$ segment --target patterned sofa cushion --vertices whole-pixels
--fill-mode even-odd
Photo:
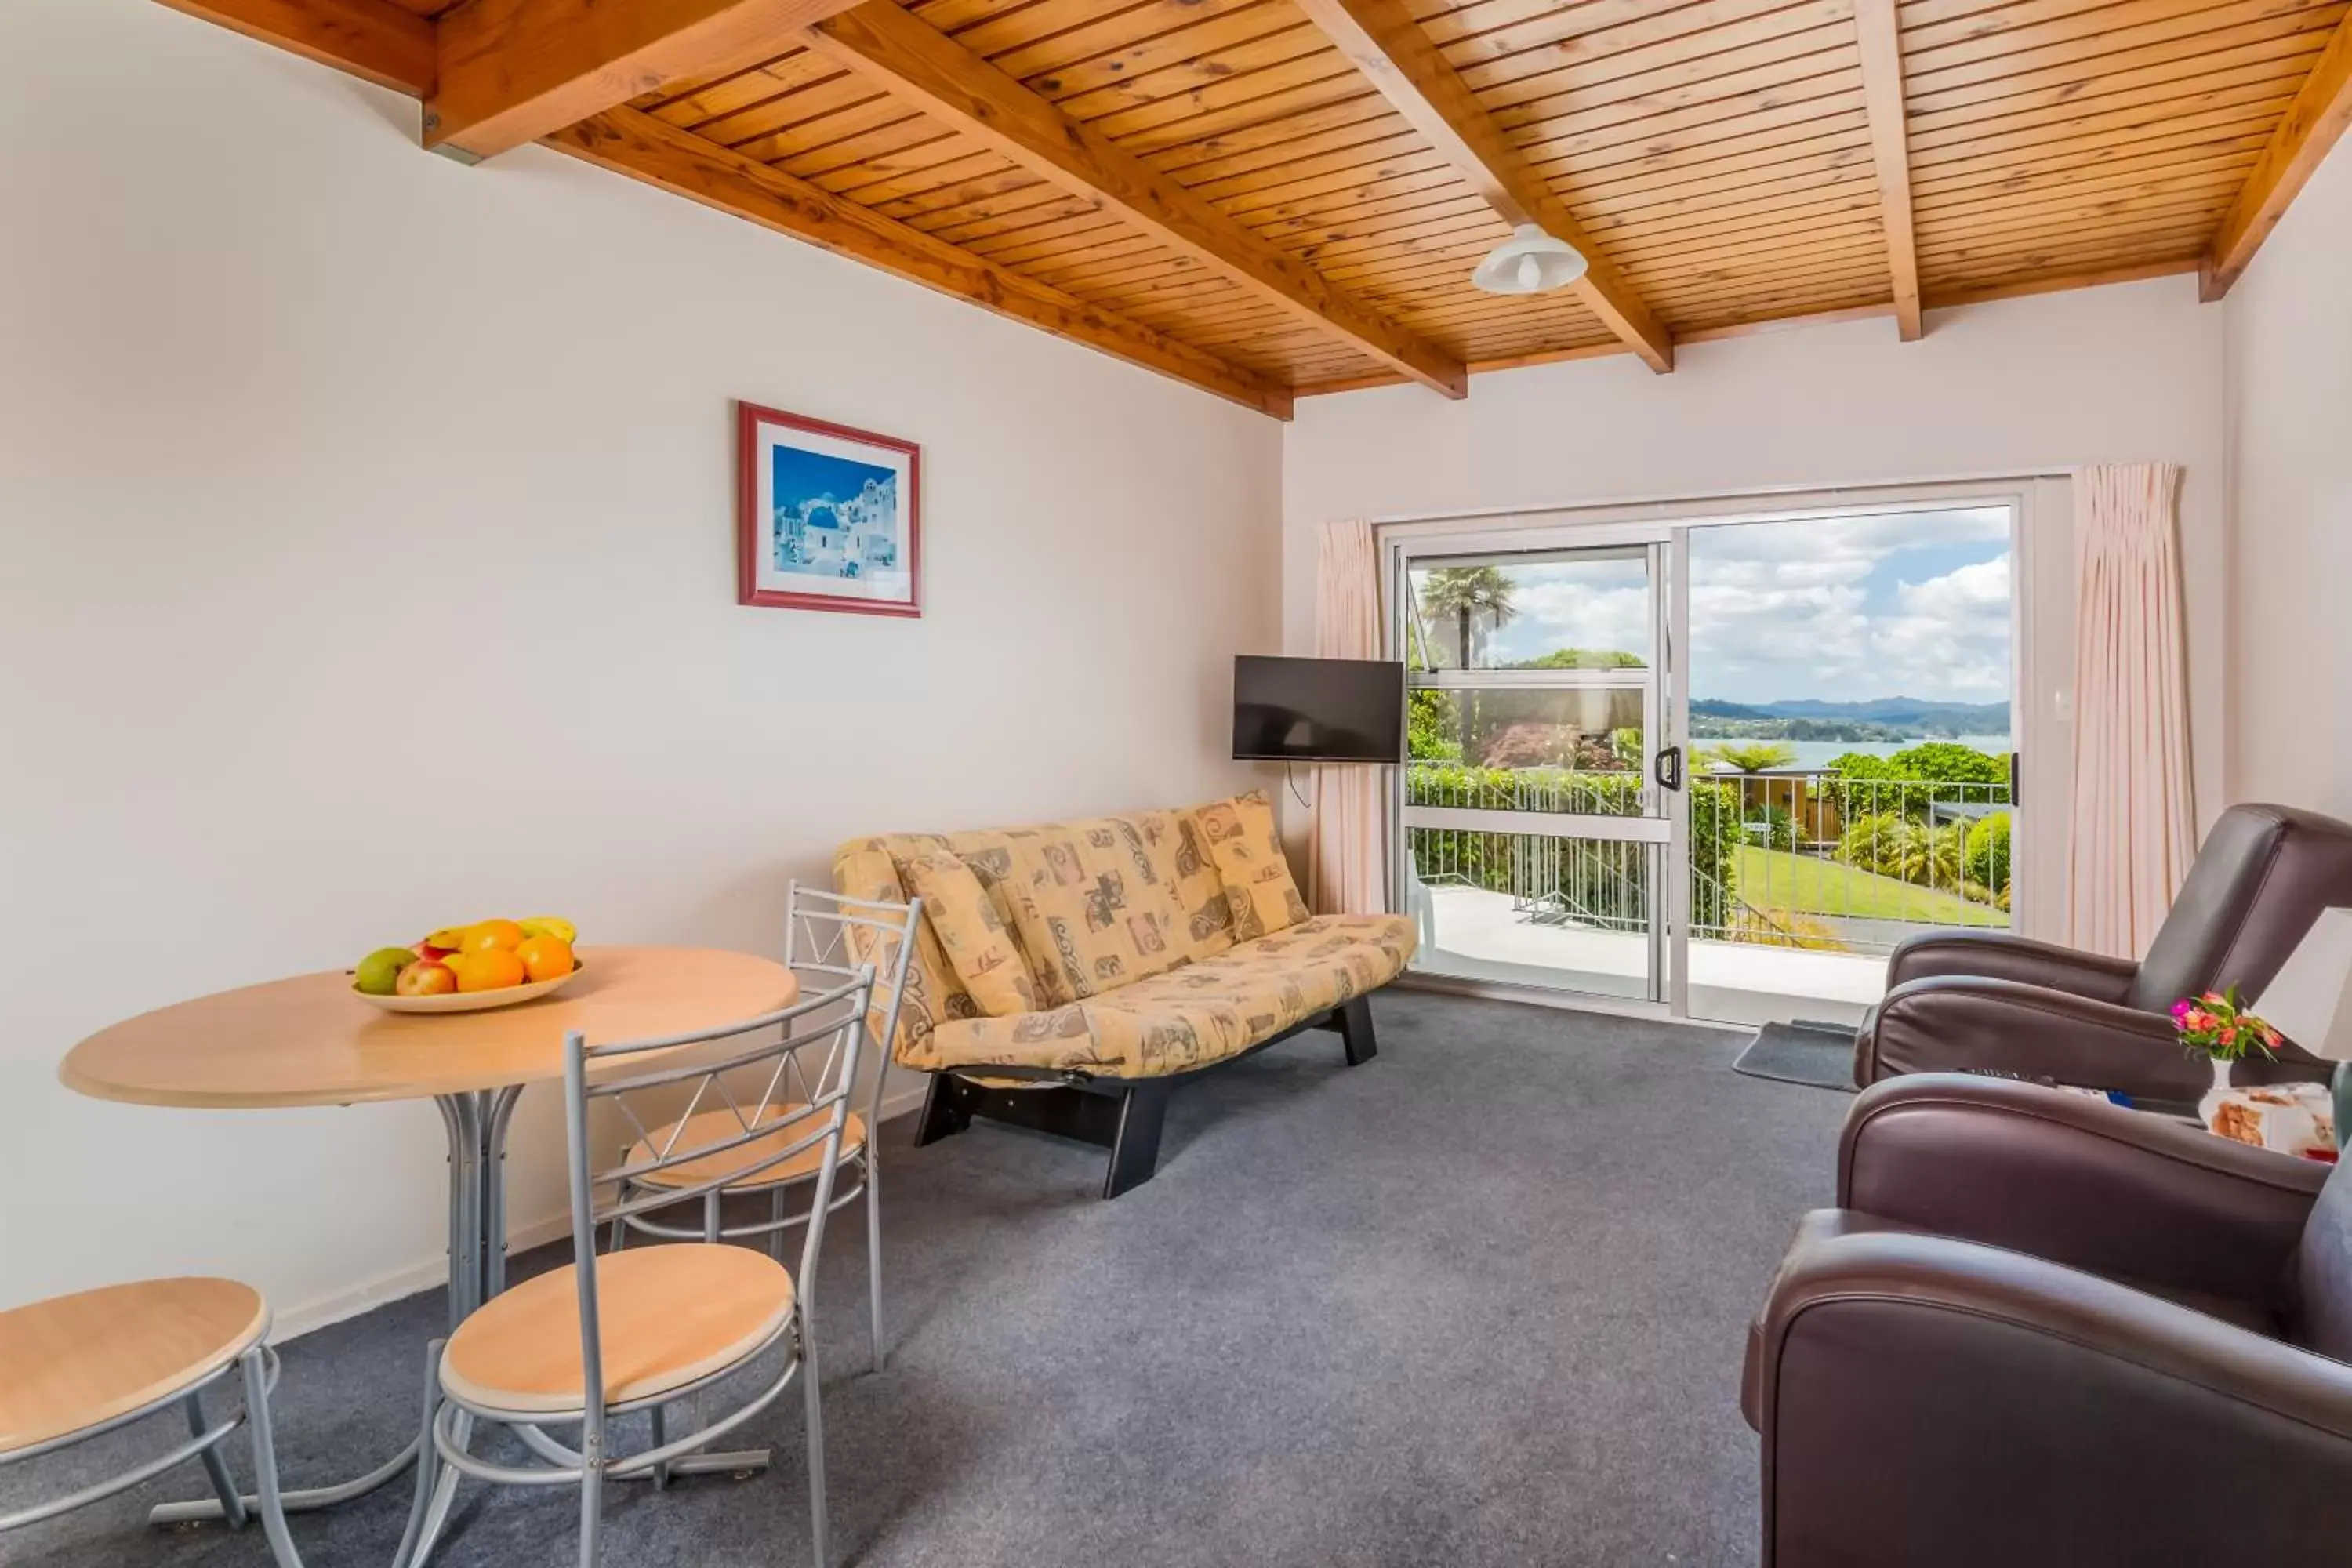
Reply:
[[[1275,934],[1238,944],[1217,957],[1177,968],[1066,1005],[1012,1017],[964,1017],[941,1021],[911,1041],[903,1034],[898,1061],[921,1069],[1016,1065],[1125,1079],[1179,1073],[1229,1058],[1322,1011],[1383,985],[1402,971],[1415,949],[1415,928],[1408,916],[1315,916]]]
[[[1276,932],[1307,918],[1308,912],[1291,875],[1270,803],[1261,790],[1197,807],[1191,815],[1206,838],[1208,852],[1225,889],[1236,938],[1243,941]]]
[[[981,1010],[991,1016],[1008,1016],[1038,1010],[1042,1003],[1026,958],[970,866],[943,848],[923,850],[896,860],[906,891],[923,900],[925,923],[937,937],[954,974]]]
[[[1063,824],[1007,835],[1012,875],[1002,879],[1044,1004],[1051,1007],[1082,1000],[1151,977],[1190,960],[1185,921],[1172,882],[1175,847],[1171,839],[1155,855],[1136,818],[1107,817]]]

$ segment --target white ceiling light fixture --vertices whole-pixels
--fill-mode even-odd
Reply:
[[[1478,264],[1472,276],[1473,286],[1486,292],[1503,295],[1520,295],[1545,292],[1571,285],[1586,273],[1588,262],[1573,247],[1549,235],[1533,224],[1520,224]]]

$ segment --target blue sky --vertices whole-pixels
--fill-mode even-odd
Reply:
[[[1692,530],[1692,689],[1695,696],[1750,702],[1807,698],[1850,701],[1893,696],[1972,702],[2005,700],[2011,696],[2010,546],[2005,509],[1974,510],[1710,527]],[[1562,646],[1640,647],[1648,612],[1639,562],[1596,561],[1517,569],[1519,615],[1496,639],[1497,657],[1522,660]]]
[[[892,469],[781,445],[772,447],[772,500],[777,506],[826,497],[840,500],[857,494],[868,479],[881,483],[895,477]]]

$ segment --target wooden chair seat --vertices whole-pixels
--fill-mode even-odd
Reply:
[[[822,1120],[806,1118],[804,1105],[766,1107],[760,1115],[761,1123],[800,1118],[773,1134],[679,1163],[636,1179],[643,1187],[692,1187],[733,1172],[753,1167],[822,1127]],[[722,1109],[692,1115],[673,1137],[676,1122],[656,1131],[650,1140],[642,1140],[628,1152],[629,1164],[651,1160],[660,1148],[685,1150],[740,1136],[747,1127],[735,1110]],[[821,1139],[790,1158],[759,1170],[739,1183],[730,1182],[730,1190],[757,1191],[808,1180],[817,1175],[824,1157]],[[841,1156],[845,1162],[863,1149],[866,1124],[855,1111],[847,1114],[842,1136]]]
[[[249,1286],[221,1279],[178,1278],[112,1286],[44,1300],[0,1313],[0,1456],[90,1428],[191,1387],[233,1361],[267,1332],[269,1315],[262,1296]]]
[[[764,1253],[732,1246],[689,1243],[639,1247],[596,1258],[605,1403],[619,1405],[677,1389],[746,1358],[784,1326],[794,1311],[794,1286],[786,1268]],[[481,1408],[537,1414],[582,1411],[585,1396],[575,1264],[512,1287],[473,1313],[448,1341],[442,1362],[442,1386],[451,1396]]]

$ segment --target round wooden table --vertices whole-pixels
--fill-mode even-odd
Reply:
[[[327,972],[227,991],[142,1015],[90,1036],[67,1054],[58,1073],[66,1087],[100,1100],[183,1108],[257,1109],[433,1099],[443,1113],[449,1148],[449,1321],[453,1330],[505,1284],[504,1143],[513,1108],[527,1085],[563,1077],[566,1036],[578,1031],[595,1045],[665,1037],[736,1024],[788,1007],[799,995],[796,977],[780,962],[740,952],[692,948],[593,947],[580,950],[581,974],[558,994],[498,1010],[437,1015],[387,1014],[352,994],[349,973]],[[371,1490],[398,1475],[415,1456],[414,1441],[400,1456],[350,1483],[285,1495],[288,1511],[324,1509]],[[221,1516],[219,1502],[162,1505],[150,1515],[158,1524]]]

